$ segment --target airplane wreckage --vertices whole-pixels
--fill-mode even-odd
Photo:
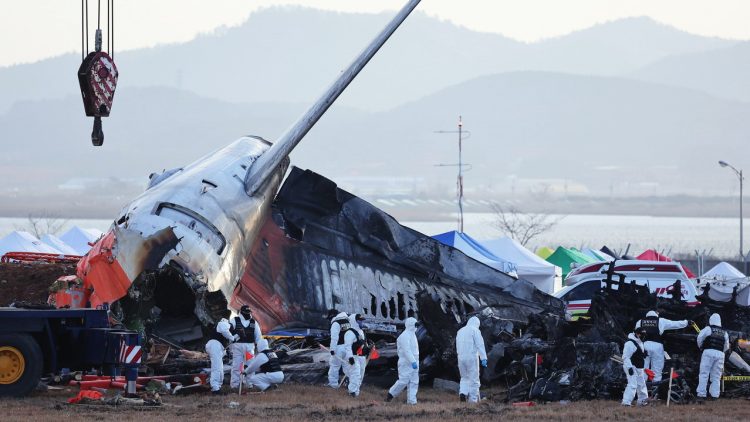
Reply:
[[[298,121],[273,143],[256,136],[245,137],[184,167],[151,175],[147,190],[123,209],[110,229],[78,264],[78,276],[92,292],[88,300],[91,305],[111,304],[113,311],[129,326],[184,344],[202,342],[207,327],[213,327],[222,311],[248,304],[265,332],[293,328],[328,329],[329,322],[323,316],[331,308],[364,314],[371,326],[391,334],[408,316],[421,316],[417,296],[423,292],[439,298],[442,310],[460,320],[462,316],[489,305],[513,307],[521,317],[536,312],[562,312],[562,302],[535,289],[533,285],[478,263],[457,250],[397,223],[393,218],[363,200],[336,187],[335,183],[310,171],[292,169],[282,187],[281,183],[289,165],[288,155],[420,1],[411,0]]]
[[[410,1],[308,111],[274,143],[249,135],[184,167],[151,175],[147,190],[123,209],[109,230],[78,264],[77,273],[91,306],[109,305],[114,317],[149,336],[180,345],[198,347],[225,310],[248,305],[265,332],[326,333],[330,323],[324,316],[329,308],[365,316],[364,328],[391,342],[406,317],[417,317],[424,325],[418,332],[424,351],[421,369],[432,376],[456,377],[455,333],[469,315],[479,315],[491,363],[483,373],[484,382],[506,383],[508,400],[537,399],[551,400],[619,397],[626,381],[620,364],[613,360],[634,323],[653,307],[665,308],[664,317],[694,315],[693,320],[706,323],[708,305],[691,308],[678,300],[666,303],[640,288],[620,282],[620,289],[605,288],[593,299],[589,319],[575,324],[566,321],[563,302],[536,289],[530,282],[510,276],[469,258],[460,251],[402,225],[386,213],[313,171],[292,168],[284,180],[289,166],[288,155],[420,1]],[[667,350],[679,350],[671,358],[684,369],[673,400],[683,402],[690,400],[689,384],[695,385],[698,354],[694,332],[666,333]],[[292,379],[315,381],[324,374],[325,358],[294,354],[283,369]],[[749,321],[732,339],[743,337],[750,327],[750,314],[728,310],[725,321]],[[393,375],[393,351],[384,346],[385,366]],[[736,347],[740,360],[750,357]],[[742,373],[742,364],[728,365]]]

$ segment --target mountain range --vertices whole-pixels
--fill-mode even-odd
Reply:
[[[750,134],[750,84],[745,76],[750,68],[750,43],[696,36],[645,18],[631,18],[605,23],[561,37],[525,44],[496,34],[480,33],[417,13],[406,22],[292,155],[293,162],[333,178],[403,178],[451,192],[456,171],[434,165],[456,161],[456,137],[433,132],[453,129],[460,113],[472,135],[464,143],[464,159],[473,167],[466,174],[467,190],[510,193],[552,187],[579,194],[656,194],[665,193],[716,194],[716,185],[731,194],[729,175],[712,167],[717,159],[728,159],[740,167],[745,159],[740,152]],[[95,149],[88,142],[91,121],[83,116],[75,73],[81,56],[70,54],[34,63],[0,68],[0,141],[8,147],[0,159],[6,190],[51,187],[76,178],[144,180],[151,171],[180,166],[247,133],[274,139],[294,120],[391,16],[387,14],[347,14],[300,8],[271,8],[252,14],[243,25],[206,34],[186,43],[115,53],[121,76],[111,118],[104,119],[105,147]]]

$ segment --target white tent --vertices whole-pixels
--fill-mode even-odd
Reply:
[[[77,226],[73,226],[60,237],[61,240],[75,250],[77,255],[84,255],[89,251],[91,247],[89,244],[94,242],[103,234],[99,230],[93,229],[84,229]]]
[[[750,279],[730,264],[725,262],[721,262],[699,277],[698,288],[699,292],[703,290],[707,284],[711,286],[708,291],[709,298],[718,301],[727,302],[731,300],[736,289],[736,303],[743,306],[750,306]]]
[[[527,280],[536,286],[541,291],[551,294],[562,288],[562,272],[560,268],[546,261],[532,252],[523,247],[520,243],[508,237],[504,237],[496,239],[479,242],[494,255],[500,258],[514,263],[516,267],[516,272],[520,278]]]
[[[44,234],[40,240],[44,243],[50,246],[64,254],[69,255],[79,255],[79,253],[56,236],[52,234]]]
[[[745,275],[740,271],[730,264],[726,262],[721,262],[715,266],[702,275],[699,279],[722,280],[729,280],[741,278],[745,278]]]
[[[21,252],[44,253],[62,254],[60,251],[42,242],[31,234],[24,231],[14,231],[9,234],[0,240],[0,256],[1,256],[9,252]]]

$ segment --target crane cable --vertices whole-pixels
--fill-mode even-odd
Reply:
[[[89,23],[88,0],[81,0],[81,10],[82,14],[81,25],[81,42],[82,62],[90,51],[89,46]],[[113,59],[114,56],[114,0],[107,0],[107,40],[106,50]],[[101,19],[101,15],[102,9],[101,4],[101,0],[97,0],[97,30],[95,38],[95,49],[99,52],[101,49]]]
[[[106,44],[102,51],[102,43],[103,39],[101,22],[102,10],[101,0],[97,0],[95,43],[94,51],[90,51],[89,44],[89,17],[88,0],[81,0],[81,40],[82,62],[78,70],[78,78],[85,110],[87,116],[94,117],[94,126],[91,137],[94,146],[101,146],[104,138],[101,117],[108,117],[111,109],[119,73],[113,59],[114,39],[113,33],[114,27],[114,15],[113,8],[114,0],[107,0],[106,28],[107,32]]]

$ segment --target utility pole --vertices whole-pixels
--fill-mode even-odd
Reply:
[[[458,213],[457,225],[458,223],[458,232],[463,234],[464,228],[463,205],[463,176],[464,166],[468,167],[467,172],[471,167],[467,164],[463,164],[462,157],[462,143],[464,135],[467,135],[466,140],[470,136],[470,132],[463,130],[462,116],[459,115],[458,124],[458,130],[454,131],[435,131],[435,133],[458,133],[458,164],[438,164],[437,166],[458,166],[457,183],[456,187],[457,191]]]

